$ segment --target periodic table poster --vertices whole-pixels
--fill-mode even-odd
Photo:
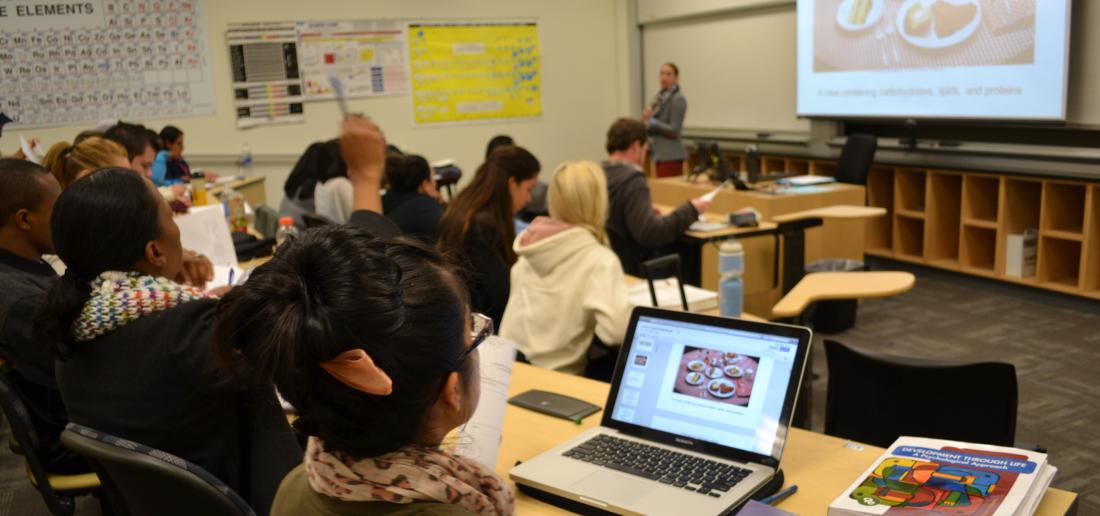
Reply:
[[[452,123],[513,118],[537,117],[541,115],[541,64],[537,22],[532,21],[511,23],[417,23],[410,23],[408,31],[414,117],[416,124]]]
[[[201,0],[83,0],[79,2],[59,2],[48,0],[0,0],[0,109],[23,127],[44,126],[96,121],[111,118],[134,120],[143,118],[213,114],[215,104]]]

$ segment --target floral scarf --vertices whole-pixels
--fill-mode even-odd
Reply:
[[[341,453],[325,451],[322,441],[316,437],[309,437],[304,460],[305,470],[313,491],[344,501],[404,503],[427,501],[458,505],[477,514],[503,516],[515,514],[515,503],[513,491],[491,470],[476,461],[460,457],[438,448],[418,446],[411,446],[377,457],[359,460],[348,457]]]
[[[100,274],[91,284],[91,295],[74,324],[74,339],[79,342],[92,340],[147,315],[172,308],[186,302],[207,297],[205,292],[201,289],[176,283],[166,278],[150,276],[135,272],[106,271]]]

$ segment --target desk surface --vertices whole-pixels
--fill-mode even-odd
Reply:
[[[864,444],[861,449],[845,448],[846,440],[798,429],[792,427],[781,464],[788,484],[798,484],[798,492],[778,504],[778,508],[801,515],[826,514],[828,505],[861,474],[885,450]],[[602,412],[586,418],[580,425],[507,404],[500,454],[496,470],[504,478],[517,461],[527,460],[585,430],[599,425]],[[609,384],[516,363],[509,391],[510,396],[535,388],[552,391],[581,399],[600,406],[605,404],[609,389]],[[1074,506],[1077,494],[1053,488],[1048,490],[1036,513],[1040,515],[1062,515]],[[566,512],[517,492],[517,513],[521,515],[562,514]]]
[[[862,299],[894,296],[911,290],[915,283],[915,277],[912,273],[899,271],[856,271],[854,272],[816,272],[805,275],[773,308],[772,316],[777,317],[795,317],[802,313],[812,302],[834,299]]]
[[[739,227],[731,225],[727,227],[710,231],[695,231],[689,230],[684,233],[687,236],[694,239],[707,241],[720,239],[747,233],[754,233],[773,230],[778,226],[775,223],[764,221],[757,226],[751,227]],[[719,222],[726,223],[728,220],[728,214],[721,214],[708,212],[703,215],[704,219],[710,222]],[[673,211],[676,207],[662,204],[654,204],[654,209],[663,214],[667,214]]]

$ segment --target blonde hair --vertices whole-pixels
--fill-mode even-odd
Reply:
[[[82,171],[115,166],[119,157],[128,162],[128,156],[124,147],[113,141],[97,136],[86,136],[73,145],[63,141],[55,144],[50,148],[43,160],[43,164],[55,177],[63,189],[78,178]]]
[[[599,165],[591,161],[579,160],[564,162],[556,169],[548,189],[548,206],[550,216],[558,220],[588,229],[602,243],[607,244],[606,225],[608,209],[608,193],[605,173]]]

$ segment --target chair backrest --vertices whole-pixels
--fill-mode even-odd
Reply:
[[[837,163],[836,178],[838,182],[864,185],[877,149],[877,140],[873,135],[856,133],[848,136]]]
[[[652,303],[655,308],[659,306],[654,280],[673,276],[676,278],[682,304],[682,308],[685,312],[689,311],[689,306],[683,284],[680,257],[677,253],[664,256],[652,259],[641,263],[641,268],[648,283]]]
[[[330,220],[342,224],[348,221],[353,211],[354,189],[352,184],[347,177],[334,177],[322,183],[317,184],[314,191],[314,202],[317,214]]]
[[[54,513],[52,503],[57,500],[48,481],[45,469],[39,453],[39,440],[29,413],[18,391],[7,376],[12,373],[5,364],[0,369],[0,406],[9,424],[15,444],[18,448],[18,452],[24,456],[30,473],[34,479],[36,488],[41,492],[47,504]]]
[[[278,227],[279,213],[267,205],[260,205],[255,207],[255,217],[254,228],[265,238],[275,238]]]
[[[828,369],[825,433],[886,448],[902,435],[947,439],[1006,446],[1014,445],[1017,408],[1017,380],[1014,366],[1006,363],[989,362],[975,363],[939,362],[888,356],[858,351],[836,341],[825,340]]]
[[[62,442],[89,460],[100,477],[112,507],[119,515],[133,515],[156,514],[160,515],[255,516],[254,512],[244,500],[222,482],[204,469],[177,456],[70,422],[62,434]]]

